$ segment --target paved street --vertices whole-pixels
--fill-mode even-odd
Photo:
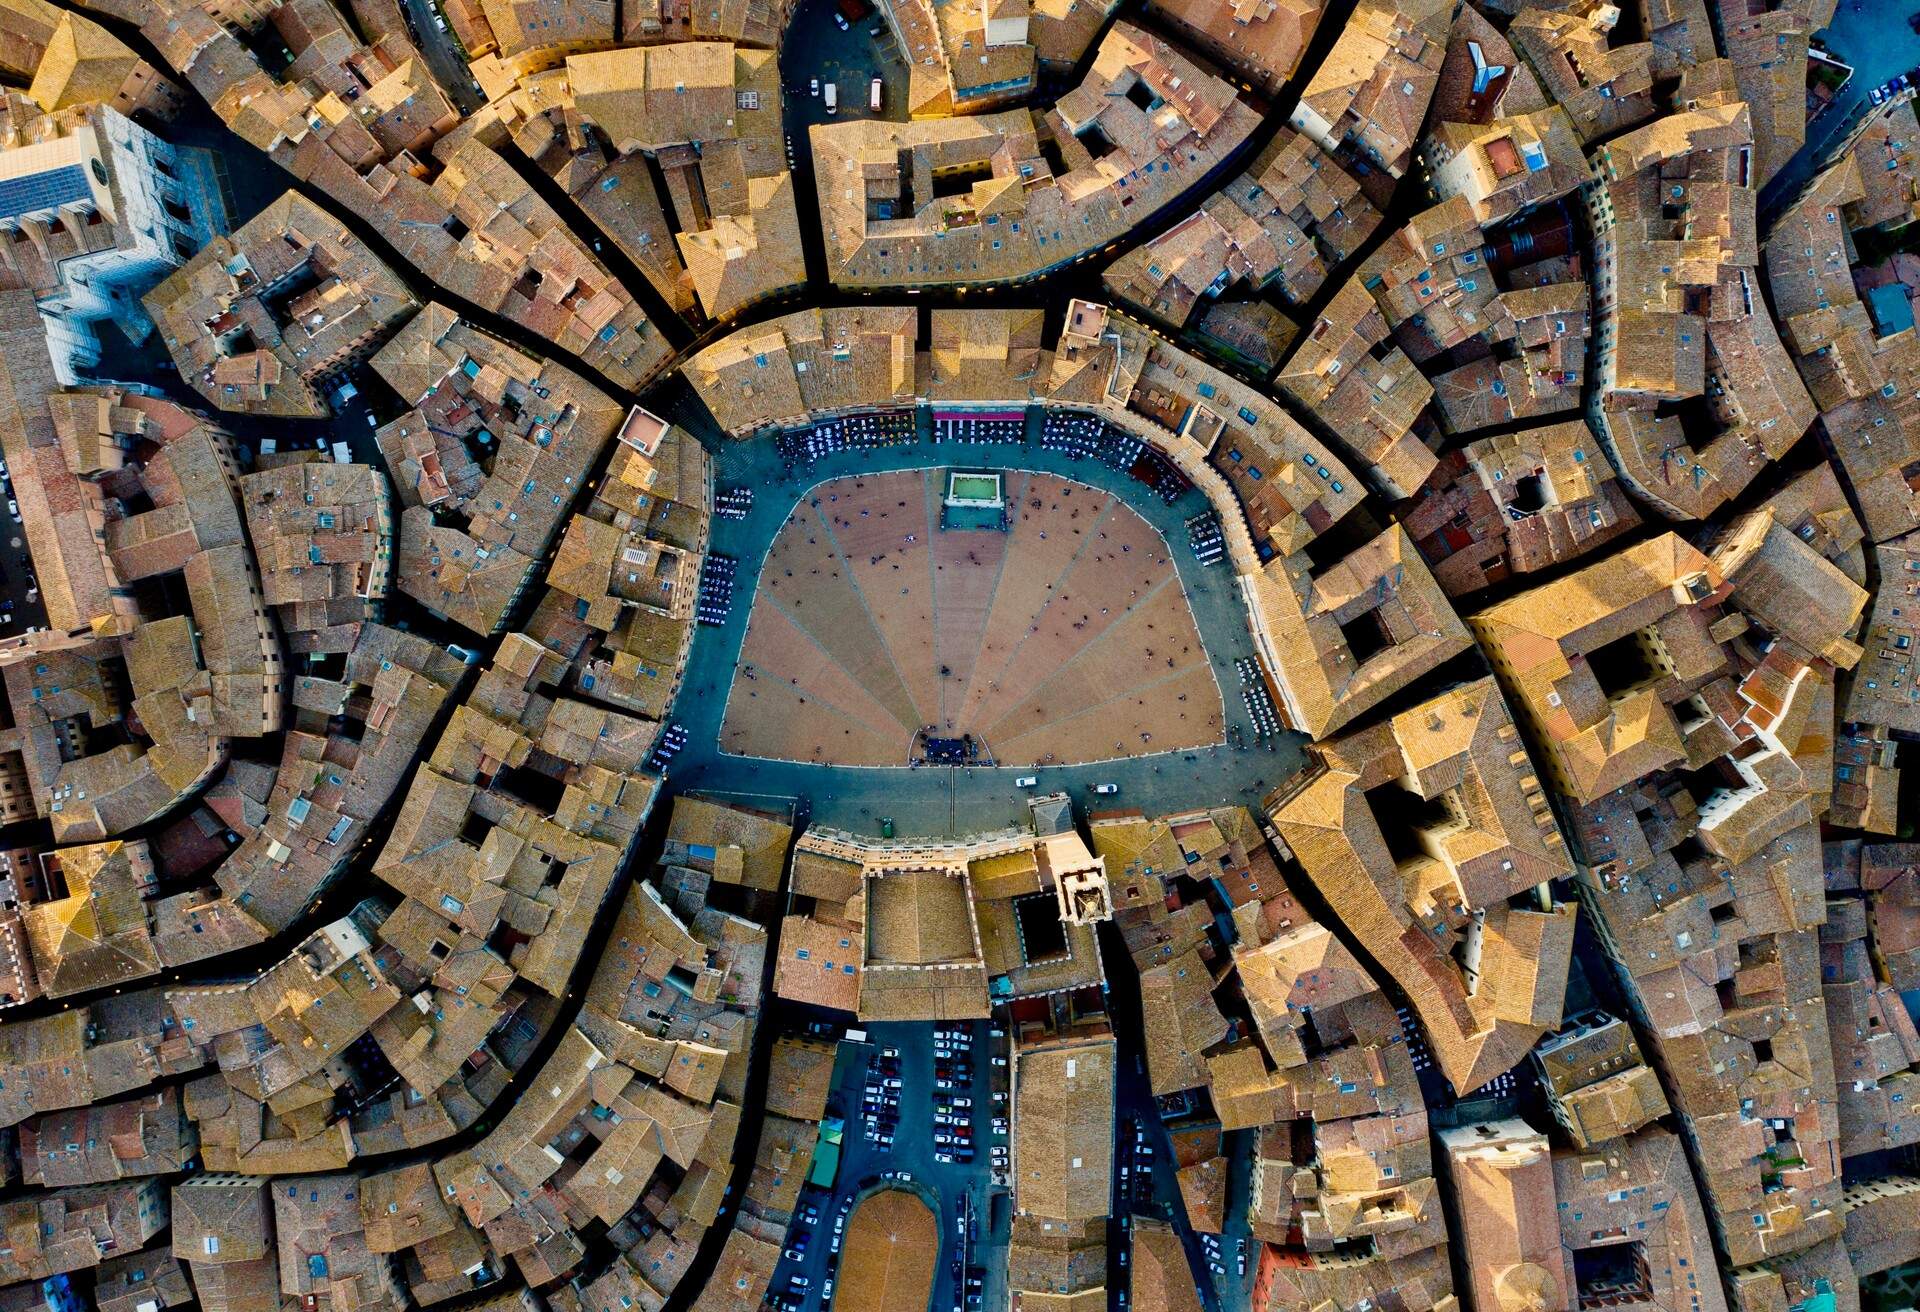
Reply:
[[[0,639],[18,637],[32,628],[45,628],[47,621],[46,610],[40,595],[23,525],[14,496],[11,471],[0,472],[0,494],[5,498],[0,516],[4,536],[0,536]],[[0,462],[0,471],[4,471],[4,462]]]
[[[484,104],[484,98],[476,85],[458,43],[449,30],[436,21],[439,13],[428,0],[403,0],[403,10],[416,42],[441,87],[446,89],[462,114],[471,114]]]
[[[810,1312],[831,1306],[823,1294],[843,1255],[832,1252],[835,1221],[861,1197],[884,1185],[897,1183],[916,1192],[936,1212],[941,1242],[929,1308],[933,1311],[1005,1308],[1005,1256],[1011,1213],[1004,1191],[990,1183],[991,1146],[1009,1141],[991,1130],[993,1116],[1007,1116],[1007,1101],[993,1096],[1007,1091],[1007,1068],[992,1065],[993,1054],[1006,1055],[1006,1039],[992,1040],[988,1021],[951,1023],[965,1031],[964,1050],[972,1055],[969,1078],[950,1091],[935,1090],[935,1025],[917,1023],[872,1024],[863,1028],[868,1041],[841,1044],[826,1115],[844,1118],[846,1128],[839,1174],[831,1194],[809,1187],[801,1191],[800,1208],[817,1208],[818,1220],[809,1226],[798,1219],[785,1240],[789,1252],[802,1232],[809,1236],[805,1254],[798,1262],[784,1258],[776,1269],[772,1289],[787,1293],[791,1307]],[[968,1098],[972,1107],[952,1113],[970,1117],[976,1159],[966,1164],[937,1162],[935,1135],[949,1130],[934,1123],[936,1100]],[[865,1112],[868,1082],[897,1101],[889,1146],[874,1141]],[[969,1268],[983,1268],[979,1303],[967,1302],[963,1275]],[[803,1290],[791,1284],[796,1273],[809,1283]],[[952,1271],[957,1261],[963,1274],[958,1283]],[[893,1180],[900,1171],[910,1179]]]
[[[1126,1283],[1119,1253],[1128,1247],[1122,1236],[1122,1218],[1130,1214],[1156,1217],[1171,1224],[1182,1238],[1195,1284],[1207,1312],[1245,1312],[1253,1274],[1252,1245],[1248,1247],[1248,1270],[1241,1277],[1233,1256],[1238,1238],[1247,1234],[1247,1205],[1254,1135],[1241,1133],[1227,1135],[1226,1151],[1232,1166],[1231,1206],[1222,1260],[1208,1253],[1202,1239],[1187,1227],[1177,1181],[1178,1164],[1148,1077],[1138,975],[1118,932],[1111,924],[1101,926],[1100,942],[1109,992],[1108,1002],[1117,1041],[1115,1198],[1110,1236],[1109,1286],[1124,1287]],[[1176,1103],[1169,1113],[1184,1114],[1185,1107]],[[1210,1271],[1216,1261],[1224,1273]]]
[[[877,10],[842,31],[832,17],[838,11],[836,0],[805,0],[795,11],[779,53],[787,152],[799,205],[801,238],[810,285],[821,286],[828,281],[808,132],[809,125],[871,117],[867,91],[874,76],[883,81],[882,117],[897,120],[907,119],[907,65],[892,34]],[[835,115],[827,115],[823,95],[813,89],[814,81],[835,83],[840,101]]]
[[[899,121],[907,121],[907,66],[883,15],[868,2],[866,16],[850,21],[843,32],[834,16],[846,17],[835,0],[807,0],[797,10],[781,51],[782,82],[786,92],[784,119],[787,132],[803,139],[809,125],[878,117]],[[828,114],[823,95],[812,92],[811,81],[836,84],[838,101],[835,113]],[[883,105],[878,115],[870,111],[869,88],[874,76],[883,80]]]
[[[1920,37],[1906,21],[1907,14],[1875,0],[1841,0],[1828,27],[1815,34],[1816,40],[1835,57],[1854,66],[1854,75],[1832,105],[1808,125],[1806,144],[1787,162],[1761,192],[1758,207],[1764,229],[1800,193],[1822,165],[1828,151],[1838,146],[1857,123],[1871,109],[1870,92],[1898,75],[1920,68]]]
[[[814,821],[876,835],[884,816],[902,833],[963,835],[1024,823],[1028,795],[1012,785],[1016,776],[1037,774],[1039,791],[1066,790],[1086,808],[1125,807],[1156,814],[1191,807],[1197,801],[1253,804],[1302,767],[1301,739],[1291,736],[1260,744],[1241,698],[1235,662],[1254,655],[1240,596],[1227,565],[1202,566],[1187,547],[1184,520],[1208,508],[1202,494],[1193,490],[1169,506],[1138,482],[1098,462],[1041,450],[1032,440],[1039,411],[1034,410],[1027,443],[940,445],[928,441],[871,451],[837,453],[804,470],[785,468],[771,439],[737,443],[713,436],[716,491],[743,486],[756,492],[752,510],[744,520],[714,519],[711,549],[739,562],[732,607],[725,624],[698,628],[688,668],[696,673],[683,688],[671,717],[689,730],[689,744],[671,765],[673,786],[732,795],[806,798]],[[717,752],[718,731],[764,554],[774,535],[806,488],[825,478],[931,465],[1018,468],[1064,475],[1122,497],[1166,537],[1219,684],[1229,730],[1239,730],[1245,749],[1224,746],[1144,756],[1102,764],[1037,768],[974,768],[873,769],[733,758]],[[675,419],[704,433],[704,416],[676,410]],[[1115,783],[1120,791],[1109,799],[1091,794],[1095,783]]]

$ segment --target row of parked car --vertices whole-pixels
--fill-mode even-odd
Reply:
[[[1224,1276],[1227,1272],[1222,1237],[1213,1234],[1202,1232],[1200,1236],[1203,1250],[1210,1271],[1216,1276]],[[1243,1236],[1226,1242],[1231,1245],[1237,1276],[1245,1277],[1247,1265],[1247,1241]]]
[[[828,1241],[829,1255],[823,1270],[817,1308],[830,1308],[834,1290],[838,1263],[848,1218],[854,1204],[854,1197],[848,1196],[835,1211]],[[797,1265],[805,1261],[812,1245],[815,1228],[820,1224],[821,1214],[818,1203],[809,1201],[802,1203],[795,1215],[789,1234],[788,1246],[782,1253],[783,1261]],[[809,1304],[814,1280],[803,1271],[796,1270],[788,1273],[784,1283],[776,1276],[768,1299],[779,1312],[801,1312]]]
[[[933,1039],[935,1084],[933,1123],[936,1161],[949,1164],[968,1164],[975,1160],[977,1118],[982,1108],[976,1105],[973,1038],[963,1025],[936,1025]],[[989,1148],[993,1169],[1004,1172],[1008,1167],[1006,1093],[995,1089],[988,1096],[992,1105],[991,1128],[995,1141]],[[995,1068],[1004,1068],[1007,1059],[997,1054],[990,1059]]]
[[[869,1067],[863,1093],[862,1110],[863,1132],[868,1140],[883,1148],[892,1147],[900,1116],[899,1107],[902,1084],[900,1073],[900,1056],[897,1048],[885,1048]]]

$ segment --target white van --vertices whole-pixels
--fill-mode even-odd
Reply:
[[[837,110],[837,84],[833,82],[826,82],[823,87],[823,97],[826,110],[829,115],[835,114]]]
[[[1037,776],[1020,776],[1014,781],[1017,788],[1024,789],[1031,789],[1037,787],[1038,781]]]

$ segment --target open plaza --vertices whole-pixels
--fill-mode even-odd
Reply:
[[[721,733],[721,749],[736,755],[864,766],[909,765],[920,735],[983,742],[979,757],[1001,766],[1073,764],[1212,745],[1223,741],[1222,701],[1167,545],[1155,529],[1113,495],[1056,476],[1009,472],[1007,527],[958,529],[944,523],[943,469],[830,479],[809,488],[769,548]]]

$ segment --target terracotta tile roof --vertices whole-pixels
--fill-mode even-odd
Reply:
[[[1451,16],[1451,8],[1424,0],[1403,0],[1397,5],[1370,0],[1356,9],[1304,91],[1289,122],[1331,152],[1348,139],[1392,177],[1399,178],[1407,168],[1424,115],[1438,83]]]
[[[1279,557],[1251,580],[1252,606],[1268,643],[1288,722],[1318,738],[1327,735],[1470,645],[1466,630],[1401,528],[1397,524],[1316,577],[1302,557]],[[1356,657],[1344,633],[1353,625],[1373,625],[1382,637],[1373,651]]]
[[[1402,522],[1445,591],[1457,597],[1518,574],[1526,574],[1591,552],[1640,524],[1640,515],[1622,490],[1613,468],[1584,420],[1575,419],[1474,441],[1442,457],[1439,480],[1406,509]]]
[[[1034,115],[1025,109],[968,118],[917,119],[905,125],[872,118],[811,128],[830,271],[837,285],[864,287],[1028,279],[1107,242],[1178,195],[1193,169],[1224,160],[1251,132],[1258,114],[1235,96],[1231,85],[1204,72],[1164,43],[1122,21],[1109,30],[1083,82],[1059,101],[1047,129],[1060,146],[1067,171],[1057,177],[1041,155]],[[933,171],[974,170],[980,173],[966,192],[948,198],[937,195]],[[1160,103],[1150,112],[1133,103],[1124,92],[1139,85]],[[1113,151],[1096,159],[1080,138],[1090,130]],[[896,213],[900,196],[908,195],[911,213]]]
[[[337,218],[291,190],[239,228],[212,241],[143,298],[183,378],[211,404],[223,410],[273,416],[324,417],[330,408],[315,386],[344,367],[367,357],[420,307],[404,282]],[[285,303],[266,294],[292,282],[310,285]]]
[[[1015,1050],[1012,1150],[1015,1209],[1024,1215],[1069,1223],[1093,1221],[1106,1216],[1111,1191],[1115,1049],[1112,1037],[1084,1040],[1067,1039]]]
[[[893,1312],[900,1307],[920,1307],[931,1295],[939,1254],[939,1219],[919,1196],[903,1188],[886,1188],[861,1200],[848,1218],[843,1247],[843,1276],[836,1286],[835,1303],[849,1312]]]
[[[1317,747],[1323,769],[1276,802],[1274,824],[1328,901],[1406,993],[1443,1071],[1458,1090],[1475,1090],[1521,1061],[1542,1033],[1558,1023],[1572,946],[1573,908],[1516,910],[1511,899],[1571,872],[1564,844],[1522,742],[1491,679],[1483,679],[1403,712],[1387,722]],[[1389,814],[1420,803],[1444,803],[1430,823]],[[1464,941],[1466,968],[1451,949]],[[1358,987],[1349,965],[1344,992]]]

